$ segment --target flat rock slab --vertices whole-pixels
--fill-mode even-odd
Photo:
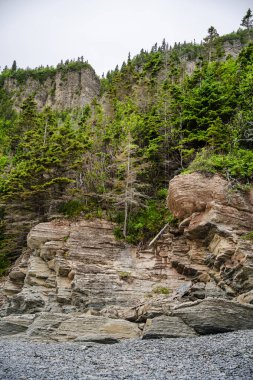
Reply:
[[[67,314],[42,313],[27,330],[27,335],[31,337],[39,338],[58,341],[84,341],[103,343],[115,343],[121,340],[138,338],[140,334],[140,331],[137,324],[119,319],[113,319],[97,316],[88,316],[84,314],[75,315]]]
[[[35,315],[33,314],[25,314],[21,315],[11,315],[6,317],[0,318],[0,336],[11,335],[13,335],[25,332],[28,328],[33,322]]]
[[[173,315],[181,318],[186,324],[192,328],[199,334],[212,334],[240,330],[253,329],[253,305],[243,305],[236,302],[223,299],[204,299],[206,300],[195,302],[181,306],[177,309],[173,311]]]
[[[147,320],[143,333],[143,339],[151,339],[168,338],[191,337],[196,336],[197,334],[194,329],[190,327],[182,321],[179,317],[173,316],[162,316]]]

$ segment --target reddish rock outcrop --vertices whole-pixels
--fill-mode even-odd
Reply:
[[[179,227],[179,236],[178,241],[185,241],[185,245],[189,247],[184,257],[183,261],[190,260],[192,247],[197,247],[197,255],[199,259],[199,264],[206,264],[209,268],[208,275],[213,278],[218,285],[230,295],[241,293],[249,291],[253,288],[253,246],[251,241],[247,238],[247,234],[253,230],[253,190],[246,193],[235,191],[227,181],[219,176],[207,177],[198,173],[190,174],[177,176],[170,182],[168,202],[168,206],[174,215],[181,220]],[[183,260],[174,258],[172,259],[180,264]]]
[[[233,190],[228,181],[218,175],[207,177],[199,173],[191,173],[193,174],[180,175],[175,177],[170,181],[168,201],[168,206],[172,213],[178,218],[182,220],[196,213],[200,213],[215,209],[216,206],[219,211],[222,218],[220,222],[224,222],[224,217],[228,217],[228,223],[231,223],[232,217],[231,213],[236,213],[234,223],[237,228],[238,225],[237,218],[247,220],[249,224],[248,228],[252,228],[253,218],[253,190],[248,192],[246,194]],[[224,209],[221,208],[222,205]]]
[[[225,201],[226,195],[227,182],[218,176],[215,176],[211,178],[205,177],[198,173],[190,174],[176,176],[170,181],[168,203],[169,208],[176,218],[184,219],[197,212],[203,212],[206,208],[207,204],[215,200]]]

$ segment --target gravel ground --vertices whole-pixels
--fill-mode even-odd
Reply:
[[[253,380],[253,331],[247,331],[200,337],[188,339],[175,339],[127,341],[112,345],[94,345],[75,343],[45,343],[31,342],[14,338],[0,339],[0,380],[6,380],[81,380],[105,379],[116,380],[121,379],[144,380],[156,380],[183,379],[206,380],[210,379]]]

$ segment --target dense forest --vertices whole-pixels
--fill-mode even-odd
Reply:
[[[47,107],[39,111],[33,97],[29,96],[20,107],[20,113],[12,105],[12,94],[7,91],[4,85],[7,78],[14,78],[21,84],[31,77],[42,82],[59,71],[63,74],[89,66],[82,57],[75,61],[62,62],[56,67],[41,67],[34,69],[19,69],[15,61],[11,68],[5,68],[0,75],[0,156],[1,238],[0,269],[6,268],[17,255],[13,253],[8,235],[5,231],[4,206],[14,202],[27,204],[45,218],[53,208],[55,213],[66,217],[105,218],[115,222],[115,236],[130,243],[137,244],[150,238],[166,223],[177,223],[165,205],[169,180],[178,174],[198,171],[208,174],[219,173],[231,182],[231,191],[246,191],[253,178],[253,44],[252,15],[250,9],[242,20],[241,29],[228,35],[220,36],[214,27],[209,27],[207,35],[201,44],[183,42],[170,47],[164,39],[160,45],[156,43],[148,52],[143,50],[134,57],[128,56],[127,61],[101,78],[101,95],[81,109],[53,110]],[[241,52],[235,56],[227,52],[227,47],[233,48],[235,42],[241,46]]]

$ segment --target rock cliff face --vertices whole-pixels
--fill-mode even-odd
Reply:
[[[101,220],[71,222],[64,220],[55,220],[55,221],[39,224],[30,231],[27,240],[27,248],[11,272],[4,286],[4,293],[9,299],[7,310],[7,314],[11,313],[49,311],[58,312],[79,311],[114,317],[123,317],[130,320],[135,320],[139,318],[137,311],[144,304],[163,289],[168,293],[185,283],[186,277],[178,275],[175,269],[161,264],[160,259],[153,250],[139,252],[134,248],[116,241],[113,234],[113,224]]]
[[[14,103],[14,107],[18,109],[22,103],[28,96],[33,95],[39,109],[48,106],[59,110],[82,107],[91,102],[93,98],[99,96],[100,88],[100,82],[94,71],[89,68],[83,68],[79,70],[69,70],[66,74],[58,70],[54,76],[50,76],[42,82],[33,78],[28,78],[24,83],[20,84],[16,79],[8,78],[5,81],[4,87],[11,95]]]
[[[99,97],[100,93],[100,81],[92,68],[87,67],[76,69],[71,69],[66,72],[64,72],[59,69],[52,75],[50,72],[47,77],[42,80],[36,79],[31,76],[20,82],[16,79],[12,78],[5,78],[4,87],[11,96],[15,108],[19,110],[20,106],[27,97],[33,95],[39,109],[48,106],[58,110],[71,109],[79,108],[91,102],[94,97]],[[225,60],[228,56],[237,57],[245,45],[238,39],[226,41],[222,45],[223,56],[220,60]],[[196,67],[196,60],[189,60],[188,54],[181,58],[181,62],[183,70],[186,74],[191,75]],[[139,88],[137,85],[135,89],[137,98],[144,98],[144,100],[139,100],[145,103],[149,93],[147,89],[143,85]],[[110,113],[111,106],[103,97],[102,103],[106,111]],[[162,69],[159,73],[158,82],[163,81],[167,71]],[[213,53],[216,54],[215,48]]]
[[[247,239],[247,235],[253,228],[253,192],[252,190],[245,194],[239,192],[235,192],[230,186],[228,182],[216,175],[210,178],[206,178],[199,174],[188,175],[175,177],[170,184],[170,193],[168,201],[169,206],[174,215],[182,220],[179,226],[181,236],[177,241],[183,240],[186,246],[185,251],[184,260],[191,261],[192,255],[192,250],[196,252],[196,244],[199,258],[202,257],[202,263],[205,262],[209,269],[206,274],[209,278],[213,278],[218,285],[230,296],[234,296],[251,290],[253,286],[253,262],[252,241]],[[178,265],[181,266],[182,262],[179,261]]]
[[[86,221],[56,220],[36,225],[28,234],[27,246],[2,285],[0,334],[23,334],[32,338],[105,342],[115,342],[120,339],[142,337],[146,339],[150,338],[186,336],[253,328],[253,255],[252,242],[247,239],[247,233],[253,230],[253,191],[246,194],[232,191],[228,182],[218,176],[208,177],[196,174],[176,176],[170,183],[168,203],[171,210],[180,221],[179,228],[166,227],[150,246],[138,250],[114,239],[112,223],[100,220]]]
[[[238,56],[245,45],[238,39],[235,40],[225,41],[223,45],[224,53],[225,53],[225,57],[231,56],[234,58],[236,58]]]

